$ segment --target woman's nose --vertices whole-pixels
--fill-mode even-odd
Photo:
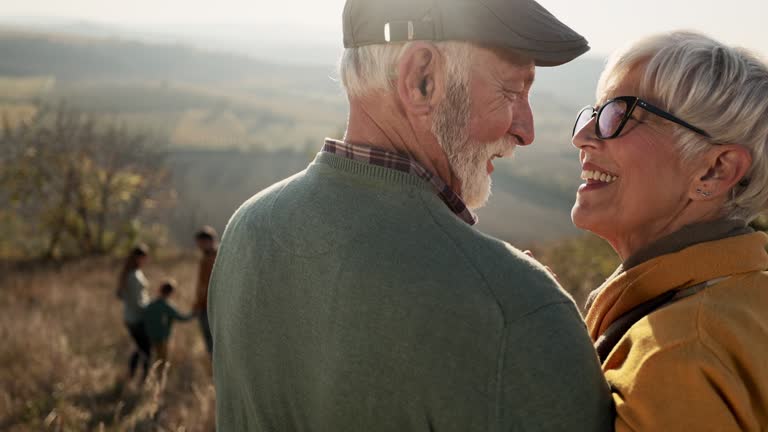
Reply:
[[[596,119],[594,116],[578,130],[575,133],[572,138],[572,145],[579,149],[590,146],[594,147],[597,143],[597,138],[595,134],[595,123]]]

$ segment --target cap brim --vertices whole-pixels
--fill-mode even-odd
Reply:
[[[560,21],[534,0],[441,0],[440,6],[430,6],[414,0],[394,0],[390,2],[366,2],[364,7],[358,2],[349,0],[345,8],[344,33],[344,46],[348,48],[390,42],[403,42],[408,40],[463,41],[509,49],[520,52],[531,57],[537,66],[557,66],[571,61],[588,51],[589,46],[585,38]],[[385,37],[385,26],[391,30]]]
[[[442,19],[443,39],[463,40],[509,48],[529,55],[538,66],[556,66],[572,61],[589,50],[589,45],[585,38],[563,23],[533,0],[523,0],[496,2],[489,0],[480,0],[481,7],[476,3],[466,3],[462,6],[444,12]]]
[[[547,52],[539,52],[520,50],[534,59],[536,66],[547,67],[559,66],[569,62],[575,59],[589,51],[590,47],[587,44],[573,49],[555,52],[551,51]]]

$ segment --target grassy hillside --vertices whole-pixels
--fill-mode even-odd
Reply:
[[[144,386],[127,382],[125,375],[131,343],[122,323],[120,303],[114,296],[116,274],[120,263],[110,260],[97,260],[65,265],[60,268],[14,268],[0,263],[0,329],[0,365],[0,430],[12,432],[51,430],[76,431],[213,431],[215,396],[207,371],[205,349],[196,323],[179,323],[174,327],[170,352],[171,365],[165,378],[149,380]],[[615,258],[597,238],[585,237],[545,247],[533,248],[537,257],[555,271],[564,285],[581,306],[587,293],[612,271]],[[183,311],[189,310],[193,296],[196,259],[189,254],[152,261],[146,271],[154,291],[164,277],[172,276],[178,280],[180,288],[172,301]]]
[[[92,261],[56,269],[18,270],[0,267],[0,337],[3,341],[0,352],[0,430],[12,432],[52,430],[61,431],[213,431],[214,392],[207,370],[205,349],[196,322],[175,325],[169,357],[171,364],[166,376],[150,379],[144,386],[126,381],[127,363],[132,344],[122,322],[122,311],[114,293],[119,263],[110,261]],[[162,278],[169,275],[178,279],[180,288],[174,301],[182,311],[189,310],[192,301],[196,268],[194,258],[188,257],[180,259],[168,259],[151,265],[146,272],[152,284],[153,293]]]

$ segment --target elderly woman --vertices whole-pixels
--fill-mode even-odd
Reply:
[[[591,297],[586,320],[613,393],[618,431],[761,431],[768,427],[768,272],[767,235],[751,231],[747,224],[765,210],[768,197],[768,67],[752,55],[698,34],[680,32],[643,39],[612,58],[599,81],[597,106],[582,109],[574,128],[573,144],[579,149],[584,183],[579,189],[572,213],[573,223],[609,241],[624,263]]]

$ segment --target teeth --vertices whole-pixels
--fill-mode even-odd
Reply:
[[[618,178],[617,176],[613,176],[609,174],[597,171],[583,170],[581,176],[582,180],[594,180],[606,183],[610,183],[615,182]]]

